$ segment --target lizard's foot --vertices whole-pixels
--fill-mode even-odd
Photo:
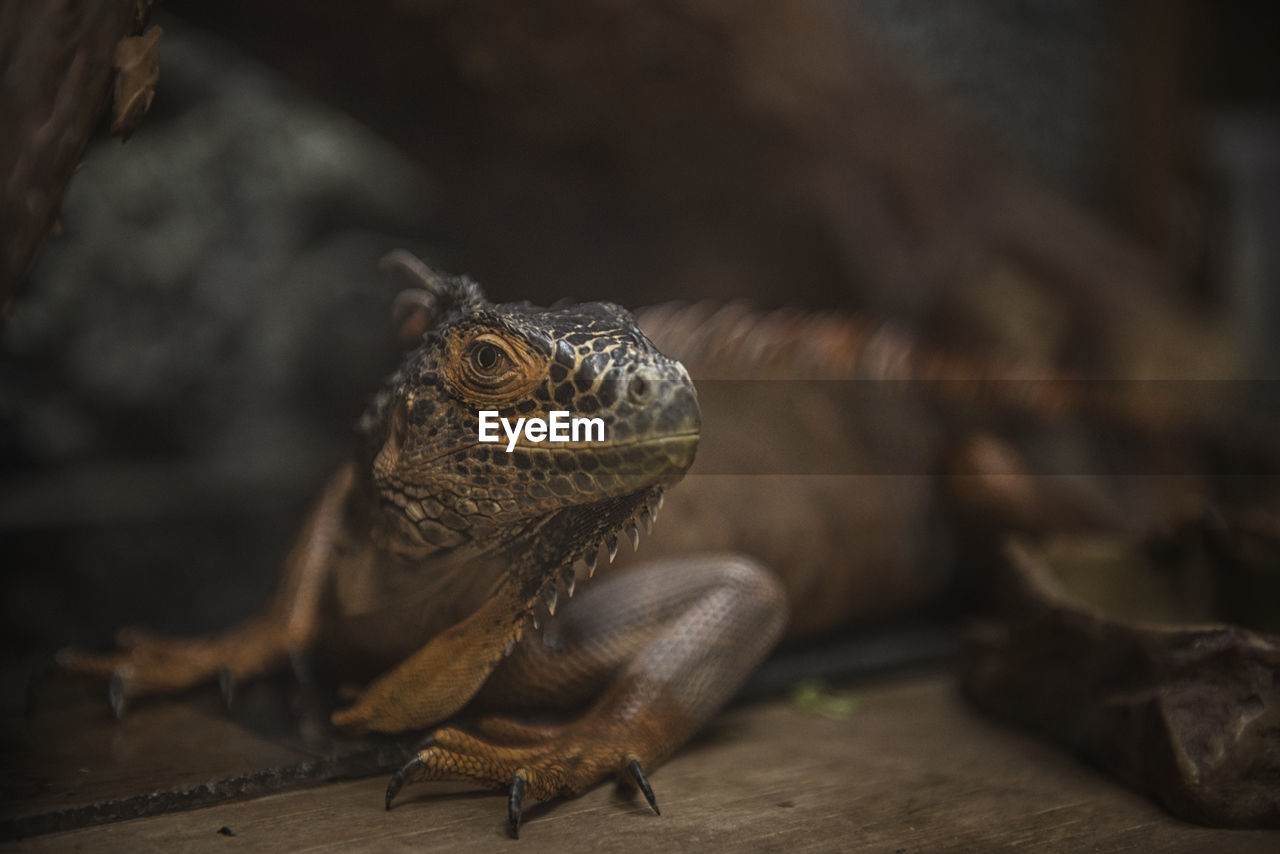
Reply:
[[[706,555],[666,561],[614,577],[586,589],[514,650],[486,686],[485,704],[568,709],[589,703],[587,710],[574,720],[558,725],[529,725],[501,718],[483,718],[469,732],[447,727],[435,731],[428,745],[392,777],[387,792],[388,805],[405,783],[423,780],[465,780],[508,791],[511,834],[518,833],[522,801],[527,795],[541,800],[575,796],[611,776],[640,790],[656,813],[657,805],[645,774],[674,752],[722,707],[779,636],[787,615],[785,595],[773,576],[749,559],[733,555]]]
[[[644,770],[662,759],[666,751],[643,738],[627,739],[617,727],[609,727],[600,713],[591,711],[578,720],[564,725],[530,725],[503,718],[486,718],[478,722],[471,733],[453,727],[437,729],[428,740],[428,744],[391,777],[386,794],[386,809],[405,783],[419,781],[469,780],[494,789],[508,789],[508,826],[513,837],[518,837],[522,806],[526,795],[541,800],[575,796],[611,776],[641,792],[656,815],[660,811]]]
[[[117,718],[122,717],[130,701],[141,696],[179,692],[217,678],[228,706],[232,704],[236,683],[267,671],[288,658],[291,648],[287,634],[278,622],[261,618],[221,635],[198,638],[166,637],[135,629],[122,630],[117,637],[118,651],[103,653],[87,652],[71,648],[60,651],[55,657],[56,667],[65,672],[108,680],[109,701]]]

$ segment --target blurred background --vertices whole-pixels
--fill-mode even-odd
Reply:
[[[1280,366],[1280,264],[1273,235],[1280,232],[1280,14],[1272,3],[1195,0],[995,0],[742,3],[684,0],[648,4],[591,0],[348,3],[173,0],[158,7],[160,76],[152,109],[126,144],[102,134],[89,148],[0,338],[0,634],[9,650],[47,651],[67,643],[104,644],[117,626],[139,622],[165,631],[210,631],[249,614],[265,600],[301,515],[329,471],[345,457],[363,403],[397,359],[388,306],[402,284],[377,273],[377,258],[400,245],[483,283],[494,299],[612,299],[632,307],[675,298],[857,310],[906,322],[946,347],[1121,378],[1274,379]]]

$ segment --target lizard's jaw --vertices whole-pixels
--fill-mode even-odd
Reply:
[[[562,539],[554,553],[528,554],[512,569],[529,602],[527,616],[538,626],[537,605],[540,601],[553,615],[562,595],[572,597],[584,570],[586,578],[592,578],[602,558],[612,563],[617,556],[623,539],[629,540],[634,550],[639,548],[641,527],[650,533],[663,503],[663,486],[655,485],[622,498],[604,500],[593,504],[562,511],[540,529],[545,533],[548,528],[561,532]],[[546,539],[537,538],[539,542],[546,544]]]
[[[543,551],[541,571],[526,563],[525,570],[541,577],[536,583],[537,595],[553,615],[562,591],[572,597],[579,576],[577,566],[585,566],[587,579],[593,576],[602,552],[611,564],[618,554],[620,539],[625,537],[638,550],[641,526],[650,532],[662,503],[664,490],[680,481],[692,465],[699,442],[701,419],[695,390],[679,365],[680,382],[652,385],[648,408],[640,421],[644,429],[625,437],[622,442],[576,452],[581,455],[574,476],[584,493],[594,496],[552,512],[538,529],[542,547],[552,544],[550,551]],[[532,590],[532,577],[527,577],[525,589]]]

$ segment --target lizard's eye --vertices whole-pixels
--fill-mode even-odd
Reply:
[[[543,369],[545,361],[520,338],[485,330],[458,337],[448,345],[448,351],[443,363],[443,376],[451,392],[475,405],[507,405],[513,400],[529,392],[545,373]]]
[[[471,357],[472,366],[480,373],[491,373],[497,368],[504,357],[500,350],[493,344],[481,341],[472,346]]]
[[[463,376],[466,385],[477,391],[496,393],[505,391],[521,380],[521,372],[516,360],[506,347],[497,337],[485,334],[478,337],[469,343],[465,348],[463,361],[464,365]]]

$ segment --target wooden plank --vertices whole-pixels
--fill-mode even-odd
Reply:
[[[404,762],[421,733],[395,737],[352,737],[327,725],[335,697],[333,686],[301,685],[287,673],[249,682],[238,687],[234,710],[229,713],[213,685],[183,696],[150,698],[134,704],[123,721],[116,722],[108,711],[105,686],[92,680],[54,679],[37,686],[34,709],[24,709],[19,688],[27,683],[36,662],[0,659],[0,685],[5,688],[0,714],[0,841],[198,807],[229,799],[259,796],[328,779],[388,774]],[[952,631],[935,624],[906,624],[847,638],[820,648],[795,651],[770,659],[743,689],[745,698],[784,695],[800,674],[840,681],[950,658],[954,645]]]
[[[90,681],[58,679],[38,686],[31,713],[8,697],[0,723],[0,839],[18,838],[56,830],[181,810],[238,797],[254,796],[338,776],[361,776],[400,765],[412,739],[344,739],[323,723],[329,707],[304,708],[305,693],[286,678],[255,681],[241,688],[234,713],[228,713],[216,687],[210,687],[187,696],[154,698],[137,703],[119,722],[112,717],[104,686]],[[25,684],[26,678],[15,674],[31,668],[5,667],[5,687]]]
[[[738,850],[804,852],[849,849],[877,851],[1133,850],[1270,852],[1280,847],[1280,832],[1214,830],[1186,824],[1051,747],[986,720],[957,698],[950,676],[937,673],[870,683],[857,692],[857,710],[845,720],[831,720],[803,713],[790,702],[777,700],[744,706],[727,713],[708,734],[652,775],[663,815],[653,817],[639,800],[621,798],[612,785],[601,786],[577,800],[530,808],[520,842],[524,851]],[[418,850],[488,851],[505,840],[504,798],[427,784],[406,787],[390,812],[383,811],[384,778],[374,777],[157,817],[38,837],[20,844],[25,851],[383,851]]]

